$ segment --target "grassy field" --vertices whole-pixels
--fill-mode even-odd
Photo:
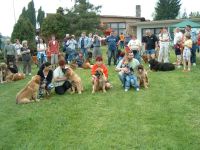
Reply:
[[[16,94],[26,83],[30,77],[22,81],[0,85],[0,149],[7,150],[32,150],[67,149],[94,150],[121,149],[125,150],[130,149],[142,149],[146,150],[153,149],[199,150],[200,146],[200,63],[200,59],[198,58],[196,67],[192,67],[192,71],[188,73],[183,73],[181,68],[171,72],[149,72],[150,86],[148,90],[142,89],[138,92],[132,89],[125,93],[122,88],[116,73],[113,67],[109,67],[109,81],[113,84],[113,88],[106,93],[101,93],[91,94],[92,89],[90,79],[90,70],[77,69],[76,71],[82,78],[85,90],[82,95],[75,94],[70,96],[69,92],[62,96],[58,96],[53,93],[50,99],[31,104],[21,105],[15,105],[15,98]],[[33,71],[36,73],[36,66]]]

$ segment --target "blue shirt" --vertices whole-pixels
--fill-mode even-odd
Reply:
[[[108,44],[108,50],[111,50],[112,51],[117,49],[117,46],[118,38],[112,35],[110,36],[106,39],[106,41]]]

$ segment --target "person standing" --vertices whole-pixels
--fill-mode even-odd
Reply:
[[[58,63],[59,48],[59,44],[57,40],[56,40],[54,35],[52,35],[51,39],[52,37],[51,41],[49,41],[48,45],[50,53],[51,53],[51,65],[53,65],[55,69]]]
[[[25,39],[23,42],[22,40],[22,46],[21,51],[22,57],[23,69],[23,73],[26,74],[31,75],[31,56],[30,49],[28,47],[28,43]]]
[[[77,40],[76,42],[75,37],[76,36],[72,35],[71,36],[67,42],[68,48],[68,55],[67,62],[69,63],[76,58],[74,58],[75,56],[76,51],[75,48],[76,50]]]
[[[196,56],[197,42],[197,34],[195,30],[192,30],[192,27],[189,25],[187,25],[185,29],[185,35],[188,33],[190,33],[192,42],[191,55],[191,64],[194,66],[196,66]]]
[[[20,43],[19,39],[16,39],[16,43],[14,45],[17,55],[16,61],[20,61],[19,60],[21,56],[21,51],[22,45]]]
[[[170,62],[169,61],[169,47],[170,37],[168,32],[166,28],[163,28],[161,31],[161,33],[159,35],[160,48],[158,57],[158,61],[160,62],[164,61],[164,63]]]
[[[14,65],[16,65],[16,61],[17,53],[15,49],[14,44],[13,46],[10,40],[11,39],[7,39],[6,42],[6,44],[4,48],[4,59],[7,65],[8,65],[9,67],[10,63]]]
[[[124,49],[124,47],[125,37],[123,33],[121,33],[119,37],[120,37],[120,49]]]
[[[184,51],[183,49],[183,68],[184,66],[183,72],[191,71],[191,53],[192,43],[194,42],[192,42],[190,33],[189,32],[185,34]],[[186,66],[189,66],[187,68],[186,70]],[[187,62],[187,65],[186,64]]]
[[[140,56],[141,46],[142,46],[140,41],[137,39],[135,35],[132,35],[132,39],[129,41],[128,45],[129,49],[133,52],[134,56],[134,58],[136,58],[140,63],[141,59]]]
[[[101,56],[102,56],[102,52],[100,46],[101,48],[101,38],[102,37],[98,36],[98,33],[95,33],[94,37],[93,35],[93,59],[96,60],[96,57]]]
[[[106,41],[108,45],[108,52],[107,50],[108,54],[108,64],[110,67],[111,63],[111,59],[113,56],[114,61],[114,65],[116,65],[117,61],[116,54],[117,56],[117,44],[119,40],[117,37],[118,36],[115,36],[113,31],[109,34],[111,35],[107,37],[106,40]]]
[[[146,31],[146,35],[144,39],[143,37],[144,47],[145,47],[148,59],[148,61],[151,59],[155,59],[155,55],[156,51],[155,50],[158,46],[158,42],[157,44],[158,40],[157,38],[154,34],[153,35],[149,29]]]
[[[86,37],[86,32],[82,32],[80,39],[79,37],[78,48],[80,48],[81,51],[83,55],[85,61],[88,57],[88,49],[90,46],[89,40],[87,36]]]
[[[37,45],[37,57],[38,61],[39,65],[38,63],[39,67],[44,63],[47,62],[47,58],[46,53],[47,47],[45,42],[44,39],[40,38],[39,41],[39,43]]]

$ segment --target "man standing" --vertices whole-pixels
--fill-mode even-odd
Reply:
[[[8,66],[9,66],[10,62],[12,65],[16,65],[16,61],[17,53],[15,49],[14,44],[13,46],[11,42],[9,38],[6,42],[6,44],[4,48],[4,59]]]
[[[196,56],[197,42],[197,32],[194,30],[192,30],[190,25],[187,25],[185,29],[185,35],[188,33],[190,33],[192,42],[191,55],[191,64],[194,66],[196,66]]]
[[[82,32],[80,39],[79,37],[78,48],[82,49],[81,50],[82,54],[84,58],[85,61],[88,57],[88,48],[90,47],[89,43],[90,45],[88,37],[86,36],[86,32]]]
[[[150,59],[154,59],[155,57],[155,53],[156,53],[155,49],[159,46],[157,44],[158,40],[157,37],[153,34],[152,34],[150,30],[147,30],[146,33],[145,39],[144,37],[143,40],[145,47],[148,59],[149,62]]]
[[[117,61],[116,54],[117,56],[117,44],[119,40],[114,34],[113,30],[110,34],[111,35],[107,37],[106,41],[108,45],[108,64],[110,67],[111,63],[111,59],[113,56],[114,61],[114,65],[116,65]]]

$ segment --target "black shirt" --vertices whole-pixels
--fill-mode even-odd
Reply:
[[[155,48],[155,42],[159,41],[158,40],[158,38],[153,34],[150,36],[146,36],[143,38],[143,42],[146,43],[146,50],[156,49]]]

